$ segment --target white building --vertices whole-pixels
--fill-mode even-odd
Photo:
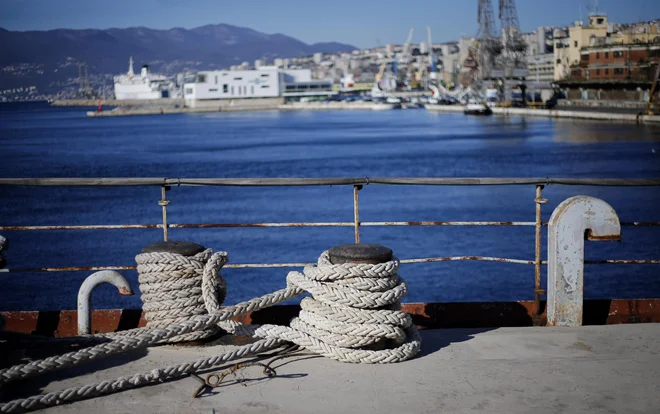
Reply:
[[[313,62],[318,65],[319,64],[323,61],[323,53],[314,53],[313,58]]]
[[[260,67],[265,66],[265,64],[264,60],[258,59],[254,61],[254,65],[255,69],[259,69]]]
[[[184,88],[184,95],[186,106],[192,107],[207,106],[217,104],[222,105],[235,100],[273,98],[295,98],[305,96],[327,96],[333,94],[332,90],[333,82],[329,80],[312,80],[310,69],[285,70],[272,66],[262,66],[256,70],[216,71],[202,71],[197,74],[194,83],[185,83]]]
[[[543,54],[529,55],[526,57],[529,73],[526,79],[528,82],[551,83],[554,81],[554,55],[551,53],[547,53]]]

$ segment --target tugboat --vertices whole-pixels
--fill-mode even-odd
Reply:
[[[491,115],[492,111],[489,106],[474,99],[470,99],[466,105],[464,111],[464,115]]]

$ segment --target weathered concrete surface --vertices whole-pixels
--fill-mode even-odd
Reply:
[[[278,377],[217,388],[212,395],[192,400],[191,395],[199,383],[189,378],[50,409],[51,413],[128,412],[153,413],[176,412],[235,413],[410,413],[467,412],[502,413],[614,412],[637,413],[657,412],[660,400],[660,324],[642,324],[570,328],[502,328],[491,330],[460,329],[422,331],[424,341],[421,356],[401,364],[372,366],[344,364],[320,357],[300,357],[275,362]],[[116,377],[222,352],[222,345],[204,348],[163,347],[150,349],[148,353],[115,359],[117,366],[69,380],[54,382],[44,387],[47,391]],[[246,379],[263,377],[261,369],[247,368],[243,375]],[[40,384],[24,385],[17,393],[37,392]]]

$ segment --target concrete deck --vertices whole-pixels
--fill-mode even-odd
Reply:
[[[276,361],[277,378],[264,379],[260,367],[247,368],[241,375],[253,381],[216,388],[213,394],[194,399],[190,396],[199,384],[193,379],[188,378],[50,409],[50,413],[129,412],[152,413],[176,412],[233,413],[404,413],[477,412],[498,413],[657,412],[660,402],[660,324],[639,324],[562,328],[541,327],[519,328],[431,330],[423,331],[424,342],[421,356],[405,363],[390,365],[358,365],[344,364],[320,357],[297,357]],[[105,366],[115,365],[103,371],[90,372],[93,366],[74,370],[84,375],[71,379],[48,381],[54,378],[42,378],[27,384],[15,384],[12,396],[59,389],[74,385],[109,379],[222,352],[227,347],[221,345],[202,348],[160,347],[106,361]]]

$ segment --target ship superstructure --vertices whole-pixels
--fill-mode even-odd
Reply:
[[[133,60],[131,56],[129,60],[129,68],[127,73],[114,77],[114,87],[115,99],[120,100],[127,100],[131,99],[138,100],[149,100],[167,98],[181,98],[181,91],[175,79],[159,74],[149,73],[149,65],[143,65],[139,74],[135,74],[133,68]]]

